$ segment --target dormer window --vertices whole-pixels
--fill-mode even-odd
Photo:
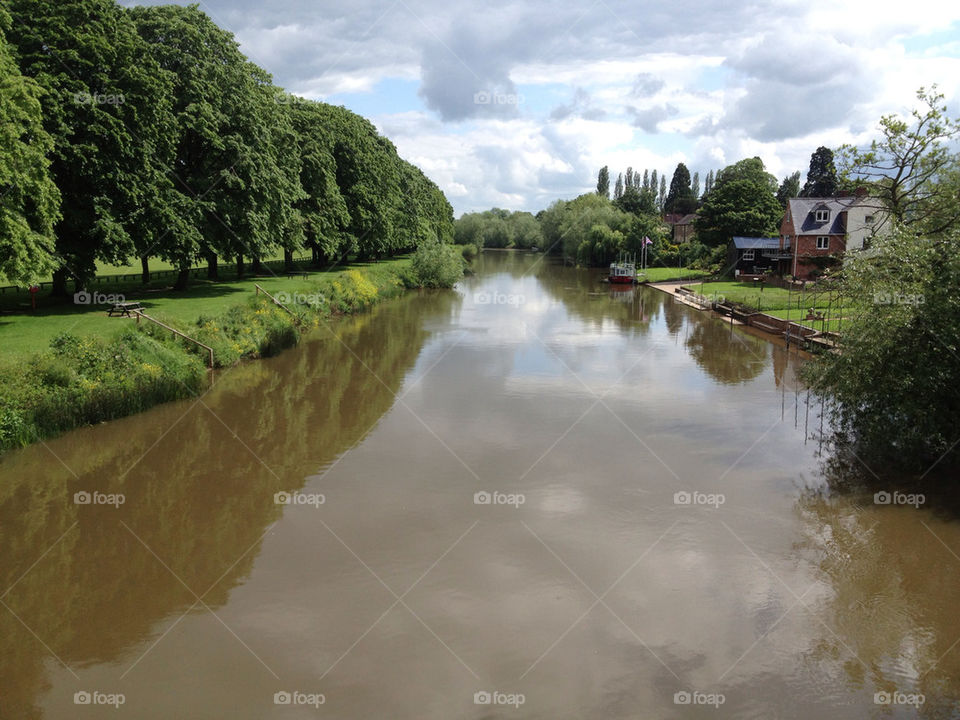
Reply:
[[[830,211],[827,209],[819,209],[815,211],[815,222],[827,222],[829,219]]]

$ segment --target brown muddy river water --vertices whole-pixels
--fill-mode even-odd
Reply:
[[[558,267],[522,254],[486,253],[456,292],[411,294],[368,315],[340,321],[292,351],[221,374],[206,396],[67,435],[11,454],[0,461],[0,715],[4,718],[956,718],[960,693],[960,523],[930,502],[875,504],[873,492],[832,492],[824,478],[817,405],[797,382],[798,354],[681,305],[654,289],[610,290],[597,272]]]

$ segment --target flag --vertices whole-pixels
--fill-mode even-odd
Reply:
[[[643,245],[646,246],[654,243],[653,242],[648,236],[645,236],[643,240]]]

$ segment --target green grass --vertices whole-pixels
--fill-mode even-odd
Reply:
[[[718,298],[722,297],[725,301],[739,303],[776,317],[794,321],[817,330],[842,331],[841,308],[836,305],[836,293],[833,294],[833,304],[831,304],[831,295],[827,292],[809,288],[804,292],[776,287],[764,287],[762,291],[751,282],[730,282],[720,281],[695,283],[684,285],[687,289],[710,298]],[[829,322],[806,319],[810,309],[830,315]]]
[[[642,271],[638,271],[641,280],[645,280],[649,282],[661,282],[669,280],[681,280],[696,279],[707,276],[711,273],[705,270],[698,270],[686,268],[654,267]]]
[[[218,316],[255,293],[255,282],[271,293],[302,291],[319,283],[328,285],[339,278],[349,269],[385,269],[409,265],[409,258],[397,258],[377,263],[355,263],[339,267],[331,271],[310,271],[306,280],[298,274],[293,277],[248,277],[238,280],[231,266],[220,266],[222,280],[217,282],[206,280],[204,271],[198,279],[191,277],[190,286],[185,291],[174,291],[171,286],[173,277],[160,278],[145,286],[137,280],[109,281],[99,280],[91,285],[90,290],[110,294],[122,294],[128,300],[136,300],[144,305],[146,313],[180,328],[192,324],[199,316]],[[22,360],[48,348],[51,340],[63,331],[82,336],[109,337],[134,321],[126,318],[108,318],[105,306],[79,305],[51,298],[48,287],[38,294],[38,309],[31,312],[29,294],[25,292],[15,293],[8,291],[0,296],[0,363]]]
[[[744,282],[732,282],[721,281],[694,283],[683,286],[693,292],[709,297],[722,296],[726,301],[739,303],[762,311],[796,309],[800,310],[805,314],[807,309],[813,307],[818,308],[825,307],[829,302],[829,294],[809,288],[804,292],[769,286]]]
[[[819,331],[842,332],[846,323],[842,317],[838,317],[838,310],[836,306],[831,307],[824,306],[814,308],[815,311],[824,313],[825,318],[829,312],[829,321],[807,320],[807,309],[799,309],[795,308],[780,310],[763,311],[772,316],[793,321]]]

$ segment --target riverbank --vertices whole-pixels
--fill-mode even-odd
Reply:
[[[20,349],[0,362],[0,453],[79,427],[133,414],[163,402],[200,395],[210,380],[206,365],[209,352],[147,321],[138,323],[132,318],[108,318],[105,306],[50,306],[41,314],[5,315],[0,335],[0,347]],[[253,278],[229,283],[204,285],[186,293],[154,292],[144,301],[148,314],[213,350],[213,365],[218,368],[229,367],[245,359],[265,358],[297,343],[303,331],[318,327],[332,316],[362,312],[381,301],[400,295],[412,283],[410,259],[399,259],[320,274],[311,280],[298,277]],[[46,349],[23,354],[23,344],[34,347],[43,339]],[[256,293],[255,283],[265,287],[282,306],[265,295]]]

